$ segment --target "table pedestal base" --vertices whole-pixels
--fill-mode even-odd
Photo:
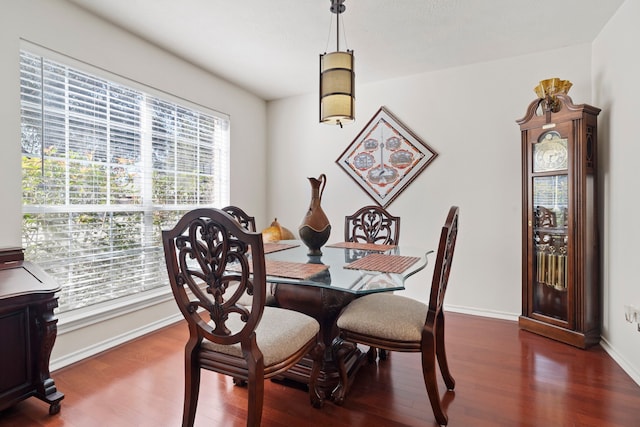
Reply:
[[[339,383],[339,376],[338,367],[333,358],[333,345],[338,333],[336,322],[338,316],[344,307],[356,297],[354,294],[338,290],[311,286],[284,284],[279,283],[272,288],[278,306],[284,308],[301,312],[315,318],[320,324],[320,339],[325,343],[325,351],[324,362],[317,382],[318,390],[324,394],[326,398],[331,398],[333,391]],[[311,371],[312,361],[310,357],[305,357],[294,367],[277,377],[275,379],[288,379],[304,384],[308,384]],[[355,346],[352,350],[344,355],[345,362],[350,382],[362,364],[367,360],[366,355]]]
[[[324,364],[317,381],[317,389],[323,394],[325,399],[333,399],[333,393],[339,383],[339,373],[336,365],[333,361],[325,358]],[[311,371],[312,361],[309,357],[305,357],[295,366],[279,376],[275,377],[276,380],[290,380],[300,384],[308,385]],[[363,353],[357,348],[345,356],[345,363],[349,380],[350,385],[358,370],[367,360],[366,353]]]

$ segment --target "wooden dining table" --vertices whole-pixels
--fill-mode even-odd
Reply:
[[[325,353],[317,387],[328,399],[338,382],[339,377],[337,367],[333,359],[332,345],[338,334],[336,320],[342,309],[354,299],[370,293],[404,290],[406,279],[424,269],[427,265],[429,250],[399,246],[348,242],[337,242],[322,246],[322,256],[309,256],[307,247],[298,240],[264,243],[268,286],[277,306],[301,312],[314,317],[320,324],[319,337],[325,345]],[[312,363],[311,358],[305,358],[293,368],[284,373],[279,379],[308,384]],[[353,377],[366,358],[356,346],[345,358],[349,377]]]

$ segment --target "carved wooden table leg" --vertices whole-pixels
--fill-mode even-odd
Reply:
[[[341,339],[340,337],[336,337],[332,346],[333,357],[338,369],[339,377],[338,383],[333,390],[331,395],[334,402],[338,405],[342,405],[349,388],[353,381],[354,375],[349,375],[349,371],[354,365],[348,366],[349,355],[358,350],[355,344]],[[364,359],[365,355],[358,355],[356,359]],[[357,361],[355,365],[360,365]]]
[[[275,288],[274,292],[277,303],[280,307],[301,312],[315,318],[320,324],[320,335],[325,347],[324,358],[317,383],[318,389],[324,393],[326,398],[332,398],[332,392],[340,383],[339,373],[337,362],[334,358],[333,344],[338,332],[336,321],[341,310],[355,298],[354,294],[337,290],[311,286],[284,284],[279,283]],[[301,383],[308,384],[311,371],[312,361],[309,357],[305,357],[299,364],[285,373],[282,377]],[[349,377],[353,377],[364,360],[363,355],[358,348],[355,347],[343,354]]]

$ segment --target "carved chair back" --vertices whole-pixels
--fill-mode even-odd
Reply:
[[[185,214],[173,230],[162,231],[165,255],[172,291],[181,311],[188,322],[192,339],[200,341],[204,338],[212,342],[224,345],[239,343],[248,344],[253,331],[260,320],[265,303],[266,276],[262,236],[258,233],[249,232],[234,218],[221,210],[213,209],[197,209]],[[252,305],[238,304],[239,299],[245,294],[251,295]],[[233,330],[228,326],[229,322],[240,319],[242,326],[239,330]],[[226,292],[231,284],[234,293]]]
[[[354,242],[384,244],[398,244],[400,228],[400,217],[393,216],[382,207],[375,205],[363,207],[351,215],[345,216],[345,225],[344,229],[346,242]]]
[[[255,217],[249,215],[242,209],[236,206],[231,205],[221,209],[233,217],[247,230],[255,232],[256,231]]]
[[[441,232],[432,281],[429,302],[429,309],[426,321],[426,324],[432,326],[441,311],[448,283],[449,276],[456,244],[458,227],[459,208],[453,205],[449,210],[447,218]]]

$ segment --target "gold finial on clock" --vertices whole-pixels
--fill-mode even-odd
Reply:
[[[559,111],[560,107],[559,103],[556,97],[559,94],[566,95],[573,84],[568,80],[562,80],[556,77],[540,81],[538,85],[533,89],[539,98],[543,100],[543,107],[546,112],[555,112]]]

